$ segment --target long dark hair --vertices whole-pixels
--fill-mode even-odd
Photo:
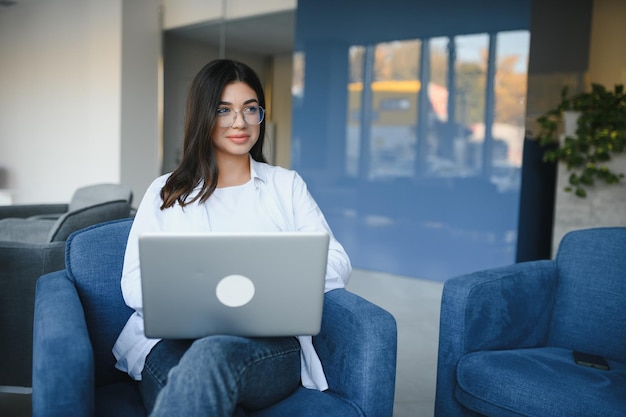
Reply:
[[[184,140],[182,160],[169,177],[161,191],[162,204],[161,210],[171,207],[177,202],[183,207],[198,200],[202,202],[206,201],[217,187],[218,175],[218,169],[211,137],[216,121],[217,110],[225,86],[236,81],[244,82],[255,91],[260,106],[265,108],[265,97],[261,83],[257,75],[248,65],[232,60],[220,59],[209,62],[201,69],[192,82],[187,100],[184,133]],[[265,133],[265,119],[260,125],[259,138],[249,152],[253,159],[260,162],[267,162],[262,152]],[[199,184],[203,184],[200,192],[187,202],[188,197]]]

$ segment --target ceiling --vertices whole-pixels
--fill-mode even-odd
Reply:
[[[225,27],[226,49],[232,49],[245,52],[251,52],[263,55],[275,55],[293,52],[294,46],[296,10],[289,10],[282,12],[274,13],[227,21]],[[197,25],[169,30],[165,33],[205,43],[219,47],[221,30],[222,25],[220,21],[215,21],[208,23],[202,23]],[[8,8],[27,5],[45,0],[0,0],[0,12]]]
[[[242,19],[227,21],[225,25],[226,50],[230,48],[240,51],[257,53],[263,55],[275,55],[292,52],[294,48],[295,28],[295,10],[291,11],[269,14]],[[213,22],[169,30],[165,33],[217,46],[220,45],[221,22]]]

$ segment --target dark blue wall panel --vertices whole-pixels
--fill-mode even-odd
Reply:
[[[355,267],[441,281],[463,273],[515,262],[525,99],[514,86],[522,85],[527,70],[530,0],[501,1],[493,0],[406,1],[298,0],[294,84],[292,166],[302,174],[336,234],[349,253]],[[512,70],[503,60],[507,58],[518,61]],[[511,100],[504,111],[497,106]]]

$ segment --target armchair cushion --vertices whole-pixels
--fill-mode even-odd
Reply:
[[[457,370],[458,389],[455,396],[466,406],[485,415],[492,416],[557,416],[616,417],[626,415],[626,364],[609,360],[610,372],[577,365],[573,362],[571,349],[552,347],[541,348],[475,352],[464,356],[459,362]],[[550,393],[548,398],[546,392]]]
[[[132,311],[124,303],[119,285],[125,245],[132,219],[93,226],[75,233],[67,240],[66,270],[45,275],[38,280],[36,297],[33,360],[33,414],[37,416],[146,416],[135,382],[115,368],[111,349],[118,335]],[[337,289],[325,294],[322,330],[314,340],[332,389],[322,392],[300,388],[293,395],[269,408],[252,413],[248,417],[308,416],[375,417],[392,417],[395,383],[396,349],[396,322],[389,313],[344,289]]]
[[[279,417],[286,416],[309,417],[331,416],[346,417],[366,417],[366,414],[355,404],[338,395],[328,392],[320,393],[320,392],[300,387],[296,392],[286,399],[265,409],[250,414],[250,417]]]

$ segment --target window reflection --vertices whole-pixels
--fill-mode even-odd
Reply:
[[[293,64],[292,87],[292,97],[295,102],[294,104],[297,106],[301,106],[304,95],[305,64],[305,54],[302,52],[295,52],[293,56]]]
[[[293,166],[303,174],[335,233],[351,255],[354,267],[436,279],[444,279],[466,272],[514,262],[525,112],[526,80],[529,32],[520,30],[409,39],[365,44],[345,44],[321,41],[316,47],[307,48],[306,78],[303,55],[296,57],[294,75],[294,139]]]
[[[370,180],[395,178],[446,177],[466,177],[486,175],[502,190],[519,188],[523,137],[526,87],[526,59],[529,37],[527,30],[501,33],[491,37],[486,34],[381,43],[374,45],[370,64],[366,60],[369,50],[364,46],[352,46],[349,50],[349,75],[346,132],[346,175],[353,177],[364,176]],[[495,56],[490,56],[490,41],[497,44]],[[495,62],[491,80],[487,79],[490,62]],[[422,91],[421,85],[428,86]]]

